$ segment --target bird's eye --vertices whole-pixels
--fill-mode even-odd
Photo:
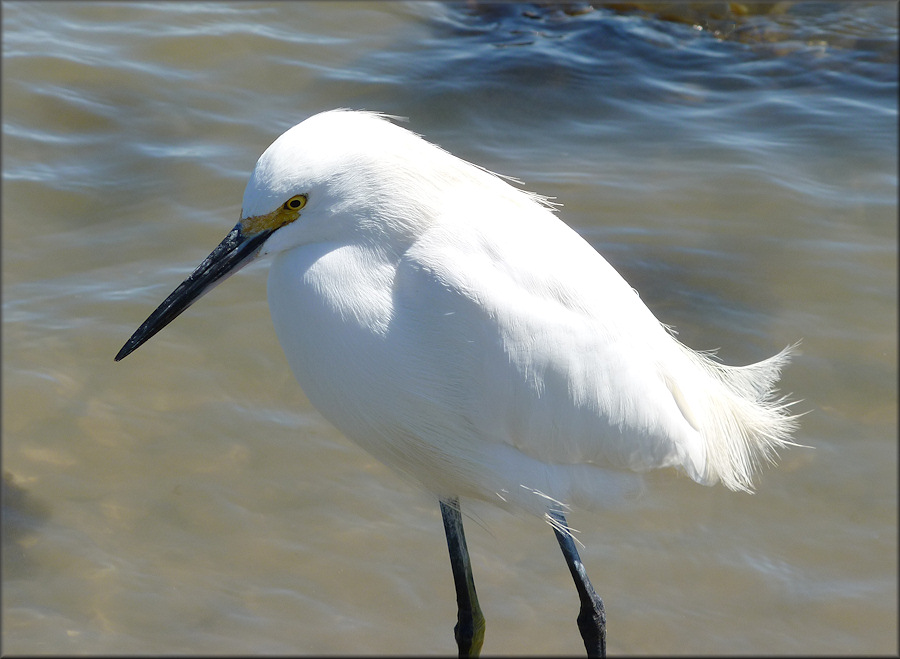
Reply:
[[[293,211],[297,211],[302,209],[306,205],[307,201],[307,196],[301,194],[293,197],[284,203],[283,208],[284,210]]]

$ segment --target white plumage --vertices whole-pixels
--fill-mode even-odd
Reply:
[[[274,326],[294,373],[311,402],[332,423],[383,462],[412,475],[440,496],[471,496],[543,512],[548,502],[535,491],[563,503],[598,504],[614,469],[680,468],[697,482],[749,490],[755,466],[787,442],[793,423],[783,401],[772,398],[772,387],[789,355],[787,349],[766,361],[739,369],[722,365],[683,346],[660,324],[622,277],[590,245],[558,218],[540,197],[520,191],[493,174],[457,158],[378,115],[337,110],[312,117],[285,133],[262,155],[244,194],[243,217],[268,214],[292,194],[309,194],[300,219],[276,231],[261,250],[274,256],[267,287]]]

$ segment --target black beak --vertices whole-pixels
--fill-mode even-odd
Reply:
[[[254,259],[263,243],[271,235],[272,231],[263,231],[248,237],[243,234],[239,222],[222,241],[182,284],[180,284],[134,333],[117,354],[114,361],[120,361],[165,327],[203,295],[229,276],[233,274]]]

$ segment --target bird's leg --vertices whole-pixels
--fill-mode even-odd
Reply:
[[[571,534],[562,529],[569,528],[564,515],[556,510],[547,512],[554,521],[553,528],[576,586],[581,604],[580,612],[576,620],[589,657],[606,657],[606,621],[603,603],[595,591],[587,575]]]
[[[479,656],[483,642],[485,627],[485,620],[478,602],[471,565],[466,543],[458,498],[440,501],[444,527],[447,540],[458,605],[458,622],[454,629],[460,657]]]

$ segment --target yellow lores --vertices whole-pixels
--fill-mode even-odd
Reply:
[[[274,231],[295,221],[300,216],[300,212],[305,206],[307,202],[307,195],[301,194],[292,197],[279,208],[267,214],[245,218],[241,222],[242,229],[245,235],[255,235],[265,231]]]

